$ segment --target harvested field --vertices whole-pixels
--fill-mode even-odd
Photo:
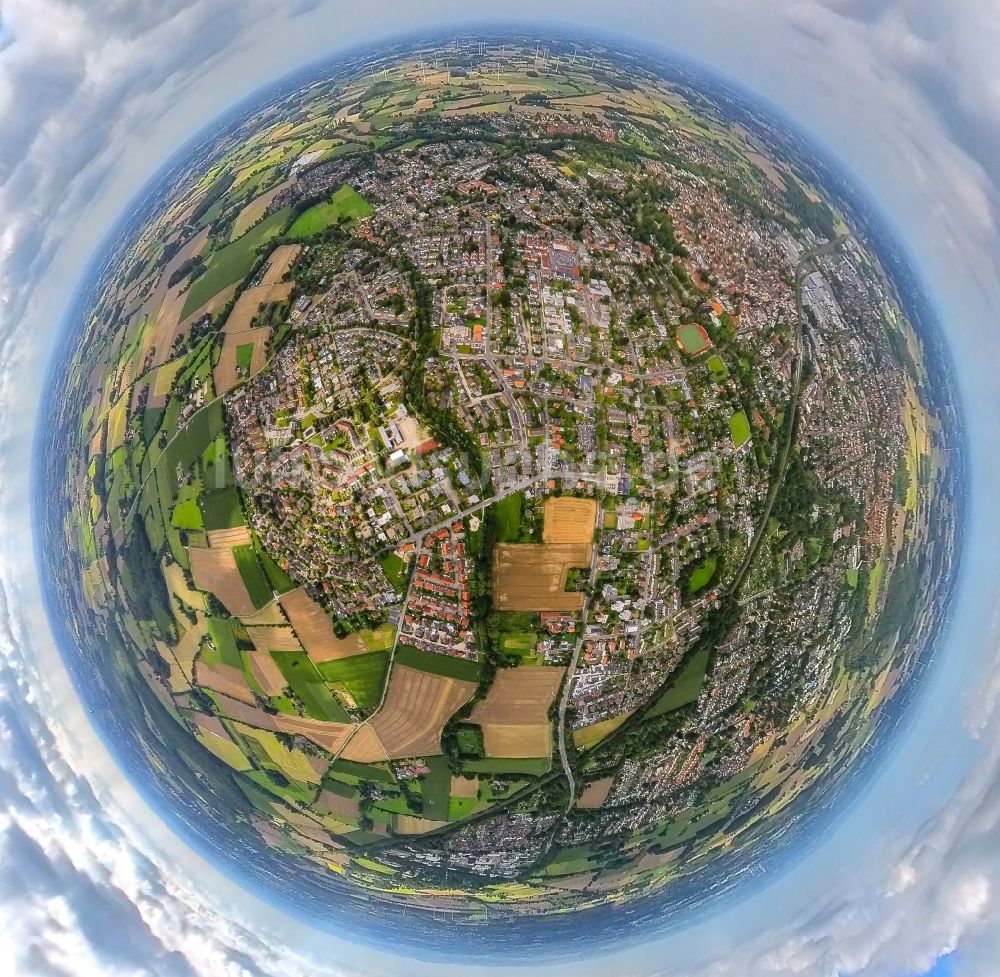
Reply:
[[[251,329],[253,320],[264,303],[285,301],[293,289],[293,283],[289,282],[284,284],[262,285],[247,289],[241,293],[225,323],[224,330],[225,334],[246,332]]]
[[[165,580],[169,591],[183,603],[197,610],[204,610],[206,606],[204,594],[192,589],[188,584],[181,566],[176,563],[166,564],[165,561],[162,565]]]
[[[247,657],[251,673],[265,694],[270,697],[280,695],[286,686],[287,682],[267,650],[248,652]]]
[[[219,361],[214,370],[214,378],[216,393],[220,396],[234,388],[240,381],[238,370],[238,351],[240,346],[253,345],[248,376],[254,376],[262,370],[267,361],[266,345],[271,333],[271,327],[264,326],[237,333],[226,333]]]
[[[279,728],[275,721],[276,717],[255,706],[251,706],[222,694],[215,698],[222,713],[226,718],[264,729],[275,731]]]
[[[314,663],[318,663],[350,657],[364,653],[368,650],[361,636],[354,634],[342,639],[337,637],[334,631],[332,621],[320,605],[300,589],[284,594],[279,600],[307,654]]]
[[[182,356],[157,368],[154,374],[147,406],[151,408],[160,408],[165,406],[166,402],[174,381],[186,361],[186,356]]]
[[[479,783],[476,778],[471,779],[463,777],[453,776],[451,780],[450,796],[453,798],[478,798]]]
[[[301,750],[290,750],[283,745],[273,733],[247,726],[237,725],[238,732],[243,736],[257,741],[263,748],[268,757],[289,779],[309,784],[319,784],[321,777]]]
[[[409,815],[397,815],[394,826],[397,833],[403,835],[408,835],[423,834],[444,826],[449,822],[445,821],[434,821],[426,819],[414,817]]]
[[[301,245],[293,244],[287,244],[276,247],[271,255],[262,279],[262,285],[275,285],[283,281],[290,270],[301,249]]]
[[[257,611],[253,616],[243,618],[244,624],[249,627],[268,626],[281,626],[287,624],[279,606],[276,602],[273,601]]]
[[[478,704],[471,714],[470,721],[481,725],[486,755],[490,757],[521,758],[551,756],[551,724],[548,718],[548,711],[557,693],[565,671],[562,667],[528,667],[499,670],[485,700]]]
[[[551,497],[545,500],[543,515],[543,542],[547,544],[558,544],[589,543],[593,540],[597,517],[598,505],[595,500],[571,497]]]
[[[242,618],[252,616],[255,610],[231,549],[213,549],[190,547],[189,552],[192,572],[195,584],[199,589],[213,593],[233,616]]]
[[[196,614],[196,621],[188,626],[173,649],[173,654],[180,668],[188,679],[193,678],[193,664],[202,640],[206,633],[205,618],[200,614]]]
[[[386,759],[439,755],[441,751],[440,740],[445,723],[475,692],[475,684],[396,665],[392,670],[386,696],[381,708],[345,749],[343,758],[360,762],[375,762]],[[373,735],[360,736],[365,729]]]
[[[215,549],[227,549],[236,546],[252,544],[252,540],[249,530],[244,526],[233,528],[208,530],[207,535],[210,548]]]
[[[195,676],[197,683],[201,686],[252,705],[256,702],[253,692],[249,689],[244,674],[239,670],[227,665],[221,664],[209,666],[202,662],[198,662],[195,667]]]
[[[273,199],[281,192],[291,186],[291,181],[286,181],[258,196],[245,205],[234,223],[229,241],[234,241],[265,216],[268,207]]]
[[[231,285],[221,290],[182,320],[177,329],[177,335],[185,335],[193,323],[207,315],[214,315],[224,308],[233,299],[237,285]]]
[[[596,809],[602,806],[610,791],[615,778],[610,776],[593,781],[586,786],[577,802],[577,807],[583,809]]]
[[[248,634],[255,647],[261,652],[280,651],[300,651],[301,647],[291,627],[278,625],[276,626],[248,627]]]
[[[190,679],[179,666],[171,649],[161,640],[155,640],[155,646],[160,656],[167,665],[169,669],[168,685],[171,693],[176,694],[187,693],[190,689]]]
[[[498,544],[494,551],[493,582],[494,606],[497,610],[577,612],[583,608],[584,594],[564,592],[568,571],[574,567],[590,567],[593,546],[590,542],[571,544]]]
[[[187,279],[182,280],[170,288],[167,284],[171,276],[183,263],[201,252],[207,242],[209,229],[205,228],[181,248],[165,268],[155,291],[146,304],[146,309],[157,309],[155,320],[146,330],[143,337],[139,363],[144,364],[149,354],[153,352],[153,365],[159,366],[166,363],[170,356],[181,319],[182,310],[185,303]]]
[[[360,805],[356,799],[345,797],[327,790],[322,790],[314,806],[337,816],[351,818],[357,818],[360,813]]]
[[[310,718],[279,714],[273,717],[273,728],[292,735],[300,735],[332,753],[337,753],[355,727],[350,724],[329,722]]]
[[[252,769],[252,765],[243,752],[223,730],[222,735],[199,728],[196,733],[197,740],[218,758],[238,772],[243,772]]]

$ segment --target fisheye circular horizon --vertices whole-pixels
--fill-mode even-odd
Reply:
[[[243,882],[316,920],[337,919],[366,941],[383,942],[391,910],[395,947],[439,955],[554,956],[641,941],[721,896],[747,892],[851,792],[905,715],[914,673],[946,620],[962,528],[962,438],[947,357],[917,282],[853,185],[779,120],[709,75],[629,47],[509,32],[484,40],[409,40],[349,59],[267,95],[250,114],[210,130],[122,227],[52,378],[42,456],[53,493],[40,501],[41,557],[69,670],[125,764],[199,847]],[[444,921],[462,926],[461,944],[433,942]]]

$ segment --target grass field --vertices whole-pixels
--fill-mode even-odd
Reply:
[[[204,530],[204,523],[197,501],[192,499],[178,503],[174,508],[172,518],[172,524],[175,528],[189,530]]]
[[[733,441],[737,448],[741,447],[749,441],[751,437],[751,431],[749,421],[744,411],[739,411],[730,420],[729,425]]]
[[[242,658],[238,649],[233,630],[232,622],[228,619],[211,617],[207,621],[207,630],[218,652],[220,659],[223,663],[242,670],[243,665]]]
[[[675,710],[697,700],[703,685],[709,661],[710,650],[706,648],[699,651],[681,670],[672,684],[658,699],[647,713],[645,718],[653,718]]]
[[[189,288],[180,318],[185,318],[203,305],[216,294],[231,285],[238,283],[248,275],[256,260],[258,248],[282,231],[290,216],[290,208],[284,208],[261,221],[240,238],[215,252],[208,259],[205,272]]]
[[[304,212],[295,220],[289,231],[290,237],[309,237],[317,235],[330,226],[343,221],[349,224],[365,219],[373,213],[373,209],[369,203],[348,184],[336,191],[328,203],[317,204]]]
[[[706,587],[712,581],[717,569],[718,563],[716,557],[710,557],[695,570],[691,575],[688,581],[688,588],[690,593],[694,594]]]
[[[729,375],[728,370],[723,360],[717,355],[712,355],[707,362],[707,365],[714,378],[719,381],[727,379]]]
[[[464,681],[478,682],[480,674],[480,663],[418,649],[402,644],[397,647],[395,661],[399,664],[427,672]]]
[[[541,776],[548,772],[552,761],[548,758],[491,758],[482,760],[468,761],[463,763],[463,771],[471,773],[492,774],[526,774],[532,776]]]
[[[307,715],[314,718],[332,722],[350,722],[350,716],[331,691],[320,674],[304,652],[272,652],[272,657],[288,682],[290,688],[301,701]]]
[[[316,666],[319,673],[329,683],[341,686],[361,709],[371,709],[379,703],[388,663],[388,655],[384,652],[379,651],[321,663]]]
[[[625,722],[630,714],[626,713],[620,716],[611,718],[595,724],[578,729],[573,732],[573,743],[579,749],[588,749],[600,742]]]
[[[280,595],[296,589],[297,585],[271,557],[263,548],[255,536],[255,544],[257,555],[270,583],[272,589]]]
[[[497,541],[503,543],[514,543],[519,540],[521,529],[521,514],[524,492],[516,492],[497,502],[494,507],[494,512],[497,528]]]
[[[262,607],[272,600],[273,594],[271,586],[259,563],[254,547],[250,544],[233,547],[233,554],[240,573],[254,606],[258,608]]]
[[[208,530],[223,529],[230,529],[245,525],[240,501],[235,489],[231,488],[232,487],[203,493],[198,502],[201,512],[204,528]]]
[[[448,819],[451,782],[451,772],[447,760],[442,756],[428,757],[425,761],[431,771],[424,777],[422,786],[423,808],[423,816],[428,819],[444,821]]]
[[[384,571],[391,585],[401,594],[405,592],[408,575],[408,566],[397,554],[391,554],[382,559],[381,564]]]
[[[697,324],[689,324],[679,327],[676,334],[678,343],[682,350],[690,357],[695,357],[700,355],[710,348],[711,342],[704,328]]]

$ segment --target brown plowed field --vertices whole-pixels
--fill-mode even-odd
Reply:
[[[318,663],[355,656],[368,650],[364,642],[357,634],[341,639],[336,636],[332,622],[321,606],[303,590],[296,590],[283,595],[279,600],[308,656],[313,662]]]
[[[226,718],[265,730],[278,731],[274,716],[254,706],[251,706],[222,694],[217,700],[222,713]]]
[[[247,655],[251,673],[265,694],[270,697],[280,695],[286,686],[287,682],[271,656],[268,650],[258,650]]]
[[[323,789],[320,794],[315,805],[324,809],[332,814],[356,819],[360,813],[360,806],[358,800],[342,796]]]
[[[543,513],[543,543],[554,544],[589,543],[593,541],[598,507],[596,500],[571,497],[549,497],[545,503]]]
[[[199,661],[195,666],[195,680],[201,686],[244,702],[249,705],[253,705],[256,701],[254,694],[247,685],[245,677],[240,670],[224,664],[209,666]]]
[[[343,753],[343,758],[364,762],[377,762],[381,760],[441,754],[440,740],[445,723],[475,692],[475,684],[429,673],[401,665],[394,665],[384,703],[367,725],[361,728]],[[362,735],[368,730],[375,736]]]
[[[233,616],[244,618],[254,614],[255,609],[236,564],[235,557],[230,549],[214,549],[190,547],[189,552],[193,577],[198,589],[212,592]]]
[[[301,647],[291,626],[280,626],[248,627],[248,634],[255,647],[262,652],[279,651],[300,651]]]
[[[485,700],[477,705],[469,719],[482,727],[485,752],[489,757],[526,758],[551,756],[551,726],[548,716],[548,711],[560,686],[565,668],[540,666],[499,670]]]
[[[605,801],[610,791],[615,778],[610,776],[591,782],[586,786],[577,802],[577,806],[582,809],[596,809],[601,807]]]
[[[584,594],[564,592],[569,568],[590,566],[593,546],[590,542],[569,544],[498,544],[494,550],[493,584],[494,606],[498,610],[528,611],[577,612],[583,608]]]

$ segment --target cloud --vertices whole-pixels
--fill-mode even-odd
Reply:
[[[269,915],[206,867],[190,872],[192,856],[139,823],[137,801],[114,775],[78,706],[51,707],[56,661],[45,641],[33,580],[26,578],[26,455],[46,333],[95,241],[161,159],[137,151],[144,143],[167,152],[184,136],[184,111],[203,123],[217,109],[218,91],[197,92],[198,80],[234,77],[245,92],[268,79],[299,50],[312,57],[328,46],[420,17],[469,17],[466,3],[441,0],[423,13],[395,0],[353,8],[317,0],[5,0],[0,30],[0,518],[0,975],[209,977],[258,977],[418,971],[417,967],[358,954],[319,936],[286,942],[294,923]],[[684,48],[759,88],[813,126],[869,179],[933,275],[935,291],[969,314],[954,326],[982,343],[969,375],[984,403],[998,359],[987,328],[996,309],[1000,178],[1000,9],[977,0],[681,0],[663,6],[650,0],[552,0],[545,15],[604,25]],[[893,977],[927,968],[940,953],[960,947],[954,972],[967,977],[994,977],[1000,953],[1000,722],[994,709],[1000,686],[997,622],[982,617],[964,636],[984,680],[950,694],[949,743],[928,734],[885,805],[900,816],[874,840],[857,832],[817,879],[803,872],[774,882],[765,899],[783,908],[734,910],[732,937],[705,924],[686,944],[681,936],[612,963],[595,961],[573,966],[574,973],[673,974],[706,977]],[[966,776],[948,777],[965,736],[975,737]],[[915,796],[939,799],[915,825],[906,818]],[[511,0],[500,13],[531,16],[532,4]]]

